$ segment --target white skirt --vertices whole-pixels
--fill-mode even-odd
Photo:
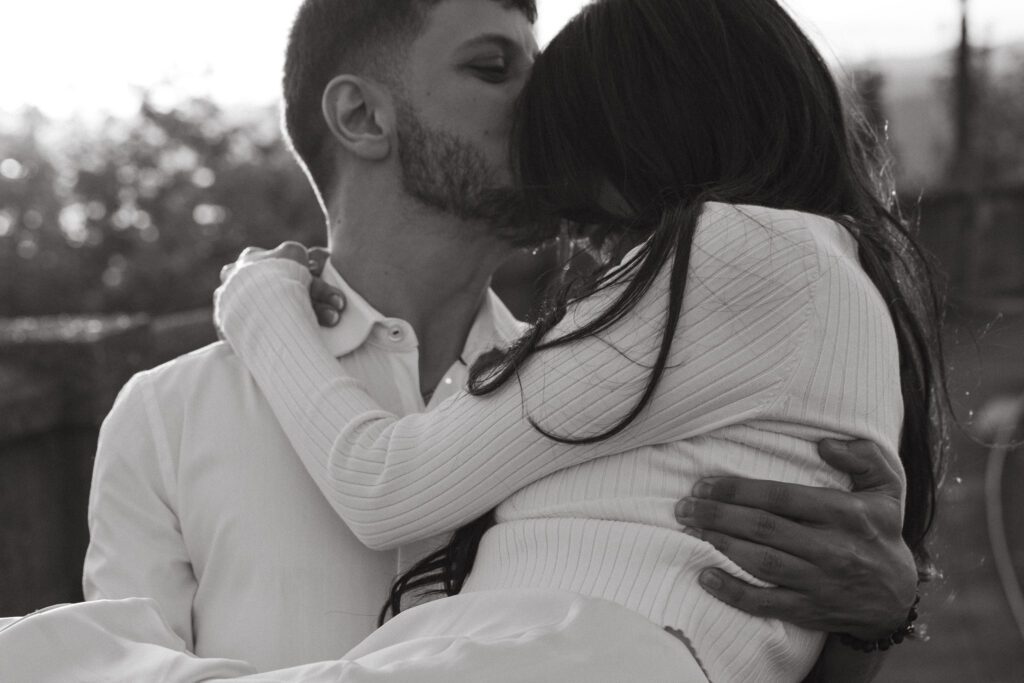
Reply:
[[[392,619],[339,660],[304,665],[262,674],[243,661],[198,658],[184,651],[184,644],[168,627],[152,599],[102,601],[57,607],[16,621],[0,622],[0,682],[19,683],[126,681],[209,682],[214,681],[336,683],[448,683],[466,681],[490,683],[583,682],[707,683],[707,679],[687,645],[649,620],[614,603],[557,590],[512,589],[474,592],[417,606]]]

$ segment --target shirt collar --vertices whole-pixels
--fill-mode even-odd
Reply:
[[[516,319],[492,289],[488,289],[485,297],[467,337],[461,360],[471,367],[480,355],[497,347],[507,347],[528,329],[528,325]]]
[[[345,306],[338,324],[332,328],[321,328],[326,347],[333,356],[340,357],[350,354],[364,344],[376,324],[384,321],[385,317],[375,309],[344,280],[329,259],[322,272],[322,277],[326,283],[340,290],[345,298]]]
[[[322,337],[329,352],[336,357],[348,355],[363,345],[369,337],[375,325],[386,322],[388,318],[379,312],[346,282],[329,259],[325,265],[322,276],[326,283],[340,290],[345,298],[345,306],[339,324],[332,328],[321,328]],[[497,346],[506,347],[524,333],[529,326],[516,319],[496,294],[488,289],[465,343],[461,360],[470,367],[481,354]]]

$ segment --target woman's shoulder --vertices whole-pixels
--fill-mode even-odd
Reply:
[[[690,253],[688,279],[691,301],[695,303],[706,298],[714,305],[721,304],[726,297],[731,307],[741,302],[752,305],[769,301],[794,297],[805,301],[819,274],[819,247],[813,235],[816,217],[798,212],[777,210],[767,207],[710,202],[706,204],[696,226]]]
[[[813,213],[754,205],[707,202],[698,224],[695,242],[726,241],[742,238],[745,244],[768,246],[775,242],[802,246],[813,251],[833,251],[856,252],[856,244],[849,231],[834,219]]]
[[[849,230],[836,220],[822,215],[789,209],[779,209],[749,204],[725,204],[718,202],[708,202],[698,222],[693,244],[701,245],[736,242],[747,247],[768,248],[784,246],[796,247],[798,251],[857,259],[857,244]]]
[[[764,275],[771,273],[804,272],[812,282],[826,272],[834,270],[860,271],[857,242],[848,229],[832,218],[812,213],[753,205],[708,202],[705,207],[694,234],[692,264],[694,270],[720,269]]]

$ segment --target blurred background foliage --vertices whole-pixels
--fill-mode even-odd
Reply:
[[[270,108],[236,121],[208,100],[192,99],[169,110],[158,110],[144,96],[136,117],[126,120],[111,119],[93,126],[51,122],[36,111],[25,111],[0,137],[0,317],[64,313],[143,312],[159,314],[207,306],[220,269],[246,245],[272,246],[286,238],[319,245],[324,240],[323,219],[311,189],[281,140],[274,112]]]
[[[313,245],[323,243],[323,220],[311,189],[283,143],[274,107],[229,113],[207,99],[190,99],[173,106],[157,107],[145,92],[135,116],[92,123],[48,120],[39,110],[27,109],[0,123],[0,317],[141,311],[155,315],[208,306],[222,265],[233,260],[244,245],[270,246],[289,238]],[[864,65],[845,78],[868,120],[889,143],[908,215],[918,194],[971,185],[982,179],[986,187],[1024,183],[1024,45],[1006,48],[972,51],[968,83],[957,83],[954,53]],[[960,119],[970,123],[967,131],[957,131]],[[963,147],[970,150],[969,164],[962,158]]]

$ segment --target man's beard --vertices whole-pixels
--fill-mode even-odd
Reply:
[[[403,187],[410,196],[422,204],[461,220],[485,224],[493,235],[515,247],[532,246],[554,237],[556,231],[548,222],[532,219],[522,194],[510,185],[502,185],[498,180],[498,173],[487,161],[482,152],[469,142],[452,133],[427,127],[407,102],[399,100],[397,108],[397,132]]]

